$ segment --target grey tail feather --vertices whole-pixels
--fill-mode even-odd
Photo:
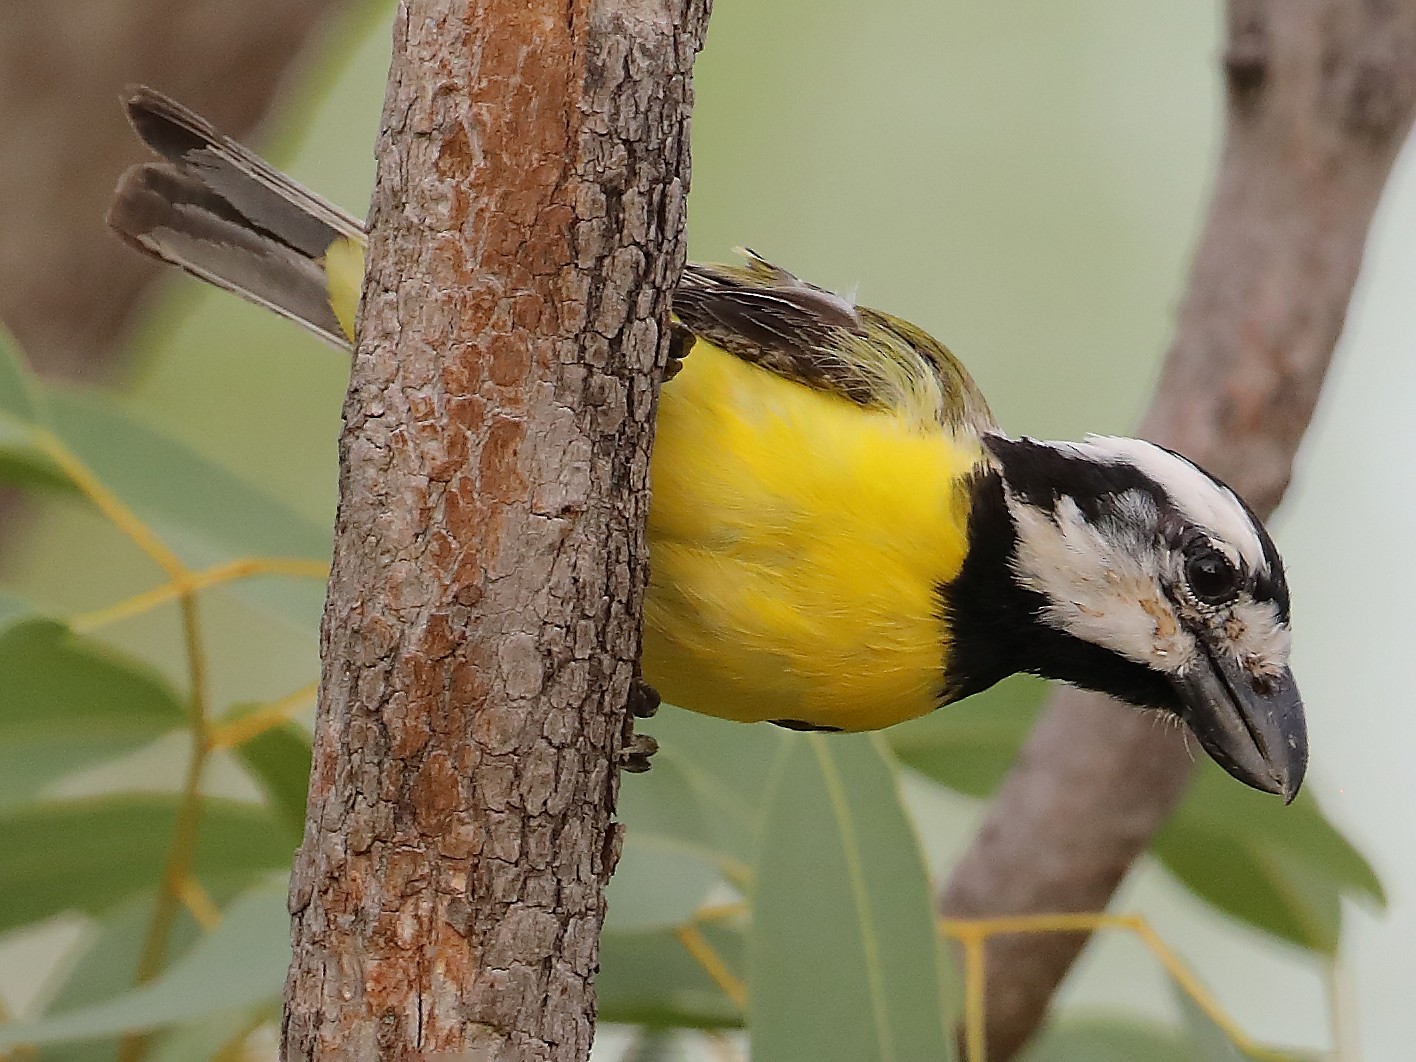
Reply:
[[[219,133],[202,118],[150,88],[131,88],[123,100],[138,137],[166,162],[137,165],[122,176],[108,214],[108,223],[129,245],[300,323],[331,343],[346,350],[351,346],[330,306],[323,257],[331,243],[342,237],[363,238],[361,222],[284,176],[236,142]]]

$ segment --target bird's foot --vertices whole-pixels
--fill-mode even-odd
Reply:
[[[665,382],[673,379],[682,370],[684,361],[695,340],[695,335],[681,324],[674,322],[671,326],[668,357],[663,378]]]
[[[652,765],[650,759],[659,747],[657,742],[651,735],[634,733],[630,735],[619,755],[618,763],[621,770],[630,773],[643,773],[648,771]]]
[[[646,719],[651,718],[656,714],[661,704],[661,698],[656,689],[637,677],[632,683],[630,691],[628,704],[630,712],[633,717]]]
[[[631,684],[628,699],[629,717],[626,721],[626,732],[625,743],[621,750],[618,761],[621,770],[631,773],[643,773],[651,768],[650,758],[658,748],[657,741],[649,735],[633,733],[633,723],[635,719],[647,719],[656,715],[661,703],[661,697],[655,689],[636,675]]]

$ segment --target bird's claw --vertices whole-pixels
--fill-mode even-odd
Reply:
[[[694,334],[682,325],[676,322],[671,325],[668,357],[663,378],[665,382],[673,379],[682,370],[685,358],[693,344],[695,338]]]
[[[661,704],[661,698],[657,690],[640,679],[636,679],[631,686],[628,703],[630,712],[633,717],[645,719],[652,718],[657,712]]]
[[[631,734],[619,755],[619,766],[621,770],[630,773],[643,773],[649,770],[651,766],[650,758],[658,749],[658,743],[652,736],[645,734]]]

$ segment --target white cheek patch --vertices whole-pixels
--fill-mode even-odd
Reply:
[[[1017,529],[1018,545],[1013,564],[1019,584],[1040,594],[1048,601],[1041,618],[1049,625],[1159,671],[1176,673],[1188,667],[1197,652],[1196,640],[1184,627],[1161,587],[1174,578],[1159,568],[1177,563],[1167,552],[1157,552],[1150,534],[1157,518],[1152,501],[1136,491],[1117,499],[1127,522],[1090,525],[1072,497],[1061,497],[1051,514],[1006,495]]]

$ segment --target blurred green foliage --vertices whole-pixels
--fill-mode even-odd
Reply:
[[[0,1028],[0,1045],[86,1044],[104,1058],[122,1037],[156,1051],[213,1026],[239,1038],[276,1008],[289,948],[281,879],[300,840],[310,733],[289,718],[308,702],[308,691],[219,711],[209,697],[199,603],[212,588],[226,588],[269,622],[314,628],[327,537],[271,496],[91,395],[82,402],[38,383],[8,346],[0,352],[0,465],[16,483],[43,484],[85,499],[150,558],[162,579],[130,600],[65,622],[14,596],[0,598],[0,726],[7,777],[0,808],[0,932],[83,911],[98,928],[60,973],[51,1007]],[[602,1018],[670,1028],[747,1027],[764,1058],[858,1061],[953,1057],[958,1009],[922,854],[896,779],[902,764],[942,787],[984,796],[1007,768],[1038,704],[1040,685],[1015,682],[967,706],[893,729],[887,737],[798,735],[667,711],[652,727],[662,746],[655,770],[624,785],[625,856],[611,884],[601,980]],[[1342,895],[1382,896],[1371,870],[1307,799],[1287,811],[1227,781],[1205,776],[1157,847],[1157,854],[1194,892],[1233,916],[1312,950],[1330,954],[1337,944]],[[149,792],[140,783],[99,794],[65,796],[63,780],[177,731],[192,741],[185,784],[176,792]],[[188,646],[185,690],[140,658],[102,641],[105,628],[143,609],[176,607]],[[203,774],[215,753],[228,748],[249,784],[242,799],[206,795]],[[1067,1034],[1110,1042],[1146,1034],[1104,1023]]]
[[[149,1059],[215,1058],[275,1014],[289,951],[282,879],[301,834],[320,603],[334,499],[334,458],[345,366],[288,325],[233,300],[183,285],[133,337],[140,364],[123,397],[72,394],[34,381],[15,350],[0,351],[0,479],[49,498],[0,601],[0,930],[85,918],[24,1013],[0,1027],[0,1045],[41,1044],[45,1060],[111,1060],[121,1039],[145,1032]],[[1029,8],[1026,33],[1010,5],[906,0],[863,22],[855,4],[719,2],[698,77],[692,243],[696,257],[721,258],[742,241],[810,278],[846,289],[868,276],[861,298],[920,321],[966,357],[1004,422],[1040,435],[1124,429],[1148,386],[1210,160],[1209,128],[1181,98],[1213,97],[1205,56],[1160,45],[1174,38],[1214,50],[1208,9],[1097,3]],[[1042,698],[1039,683],[1018,682],[875,739],[805,737],[665,711],[648,726],[662,745],[653,771],[622,786],[625,854],[612,886],[598,986],[602,1019],[654,1028],[749,1029],[766,1061],[949,1058],[961,991],[933,917],[915,807],[900,798],[899,778],[982,798],[998,783]],[[1321,957],[1338,946],[1342,897],[1382,898],[1376,876],[1306,795],[1289,810],[1206,770],[1154,853],[1186,888],[1227,917]],[[387,46],[386,8],[378,3],[336,38],[312,82],[334,87],[312,116],[302,155],[274,148],[299,178],[357,209],[367,192]],[[1167,1029],[1124,1016],[1060,1021],[1030,1049],[1029,1062],[1214,1059],[1239,1049],[1198,1008],[1186,1007],[1184,1026]],[[1135,91],[1119,95],[1074,56],[1090,47],[1131,65]],[[201,665],[194,667],[179,578],[205,572],[212,584],[185,595],[200,620]],[[155,534],[170,563],[136,547],[114,510]],[[139,985],[141,958],[166,920],[156,975]],[[196,842],[172,877],[184,813],[197,822]],[[1168,152],[1127,150],[1149,138],[1182,145]]]

